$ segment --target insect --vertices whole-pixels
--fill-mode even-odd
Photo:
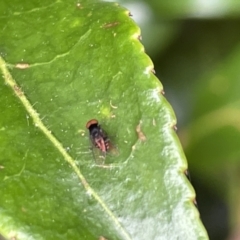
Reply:
[[[101,127],[96,119],[92,119],[87,122],[86,127],[89,131],[90,140],[94,148],[93,147],[93,151],[94,157],[96,161],[100,159],[104,160],[106,156],[107,152],[117,153],[116,149],[111,142],[106,133]]]

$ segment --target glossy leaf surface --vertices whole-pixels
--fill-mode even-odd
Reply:
[[[139,41],[140,30],[129,16],[129,12],[116,4],[93,1],[80,1],[77,5],[74,1],[62,2],[35,1],[11,2],[3,1],[0,3],[1,19],[0,61],[1,75],[0,102],[1,106],[0,133],[0,186],[1,190],[0,207],[0,231],[4,237],[22,239],[96,239],[103,236],[109,239],[206,239],[207,235],[199,218],[198,213],[192,202],[195,198],[195,194],[184,174],[187,164],[180,144],[174,130],[176,122],[174,113],[162,94],[162,86],[152,72],[153,66]],[[97,118],[118,149],[119,156],[108,155],[104,165],[96,166],[90,149],[88,134],[85,124],[90,118]]]

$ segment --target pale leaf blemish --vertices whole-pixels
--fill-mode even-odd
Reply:
[[[140,123],[137,125],[136,130],[138,137],[139,140],[142,141],[146,141],[146,137],[141,130],[141,120]]]
[[[66,147],[65,149],[68,153],[71,149],[70,147]]]
[[[160,98],[159,94],[159,90],[157,87],[156,89],[152,89],[148,90],[146,94],[149,101],[148,100],[149,104],[153,105],[152,104],[152,102],[157,103],[159,103],[161,99]]]
[[[171,120],[170,124],[169,124],[171,128],[175,130],[176,132],[177,129],[176,122],[175,118],[174,120]]]
[[[31,66],[27,63],[17,63],[15,66],[15,68],[22,69],[26,69],[30,67]]]
[[[22,212],[25,212],[23,213],[27,212],[26,208],[23,207],[21,208]]]
[[[112,101],[110,99],[110,105],[113,109],[117,109],[118,107],[112,104]]]
[[[79,129],[78,132],[81,136],[85,136],[85,130],[81,129]]]
[[[100,113],[106,117],[109,118],[115,118],[116,116],[116,115],[112,113],[111,108],[110,110],[109,106],[102,106],[99,112],[97,113]],[[115,107],[116,106],[111,106],[111,103],[110,105],[111,107]]]
[[[9,236],[10,240],[17,240],[18,238],[18,236],[16,232],[12,231],[10,231]]]
[[[153,118],[152,122],[153,126],[156,126],[156,122],[154,118]]]
[[[95,167],[106,169],[110,169],[110,170],[115,168],[120,166],[117,165],[115,164],[107,164],[109,165],[105,164],[94,164],[94,168]]]
[[[91,189],[88,189],[86,192],[86,194],[88,197],[92,197],[92,193]]]
[[[81,24],[81,23],[78,19],[76,20],[71,22],[71,24],[69,26],[70,28],[74,28],[80,26]],[[66,18],[62,19],[62,22],[64,19]],[[63,30],[63,32],[64,32],[64,31]]]
[[[147,66],[144,71],[144,74],[148,75],[152,72],[153,66]]]
[[[133,40],[134,39],[138,39],[139,41],[139,36],[141,36],[140,31],[136,32],[132,35]],[[144,48],[142,44],[141,46],[144,52]]]
[[[82,9],[83,9],[83,5],[82,7],[81,3],[78,3],[76,4],[77,8]]]

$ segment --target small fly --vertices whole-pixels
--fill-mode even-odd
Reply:
[[[92,119],[87,122],[86,127],[89,131],[90,140],[93,146],[93,152],[95,160],[98,162],[97,160],[102,159],[101,162],[103,162],[108,152],[115,153],[116,155],[117,151],[116,148],[113,146],[105,131],[103,130],[96,119]]]

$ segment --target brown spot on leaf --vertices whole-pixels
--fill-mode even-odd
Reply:
[[[185,175],[188,179],[190,182],[190,174],[187,168],[184,172]]]
[[[22,96],[23,94],[23,92],[19,86],[15,85],[14,86],[14,90],[15,92],[18,96]]]
[[[102,236],[100,236],[98,240],[108,240],[108,239]]]
[[[154,68],[151,70],[153,74],[156,74],[156,72]]]
[[[111,23],[107,23],[103,25],[103,28],[110,28],[115,26],[119,24],[119,22],[113,22]]]
[[[198,208],[198,205],[195,197],[193,200],[194,205]]]

